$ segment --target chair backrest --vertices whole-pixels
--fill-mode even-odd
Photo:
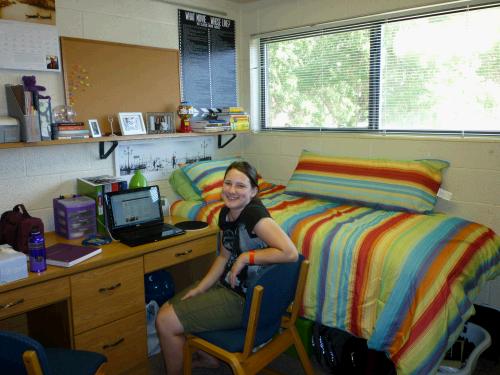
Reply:
[[[294,298],[300,271],[300,267],[304,257],[299,254],[299,258],[296,262],[275,264],[266,268],[255,282],[247,288],[246,301],[242,322],[242,327],[247,328],[254,286],[260,285],[264,288],[259,317],[257,331],[264,329],[271,331],[275,334],[281,325],[281,319]]]
[[[26,374],[26,372],[23,360],[23,354],[25,351],[32,350],[36,352],[44,375],[50,375],[51,372],[48,366],[48,362],[44,347],[37,341],[25,335],[19,333],[7,331],[0,331],[0,369],[2,373],[14,375],[22,374]]]

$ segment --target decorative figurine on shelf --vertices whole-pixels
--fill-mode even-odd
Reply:
[[[110,136],[116,136],[116,134],[114,132],[113,126],[114,116],[109,114],[107,118],[110,126],[111,132],[112,133],[108,135]]]
[[[27,91],[35,92],[37,93],[41,91],[45,91],[47,89],[43,86],[40,86],[36,84],[36,77],[34,76],[22,76],[22,79],[24,87]]]
[[[134,174],[130,180],[128,188],[130,189],[134,189],[148,186],[148,183],[146,177],[142,174],[140,169],[136,169]]]
[[[25,90],[31,92],[33,97],[33,104],[36,110],[38,110],[38,100],[39,98],[44,99],[50,99],[50,96],[44,96],[39,93],[46,90],[47,89],[43,86],[37,85],[35,76],[22,76],[23,85]]]
[[[190,123],[190,119],[193,115],[194,114],[194,110],[192,106],[187,102],[181,102],[181,104],[178,108],[178,109],[177,113],[181,120],[180,132],[183,133],[188,133],[192,132],[192,129]]]

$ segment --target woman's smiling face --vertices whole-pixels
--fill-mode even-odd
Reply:
[[[222,196],[225,205],[234,213],[233,217],[236,218],[243,209],[257,194],[257,188],[253,187],[247,175],[236,169],[230,169],[226,175],[223,183]]]

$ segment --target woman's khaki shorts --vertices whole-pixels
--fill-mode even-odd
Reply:
[[[240,327],[244,309],[245,300],[242,296],[218,283],[203,293],[185,300],[180,300],[189,290],[196,286],[196,283],[175,295],[169,302],[173,307],[176,314],[184,328],[184,333],[193,333],[206,331],[237,328]]]

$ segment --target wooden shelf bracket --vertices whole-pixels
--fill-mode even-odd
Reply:
[[[221,149],[223,148],[233,141],[237,136],[236,134],[231,134],[231,136],[226,142],[222,143],[222,135],[218,135],[218,148]]]
[[[105,153],[104,148],[105,141],[101,141],[100,143],[99,141],[99,149],[100,159],[105,159],[114,151],[118,144],[118,141],[111,141],[112,145],[110,147]]]

